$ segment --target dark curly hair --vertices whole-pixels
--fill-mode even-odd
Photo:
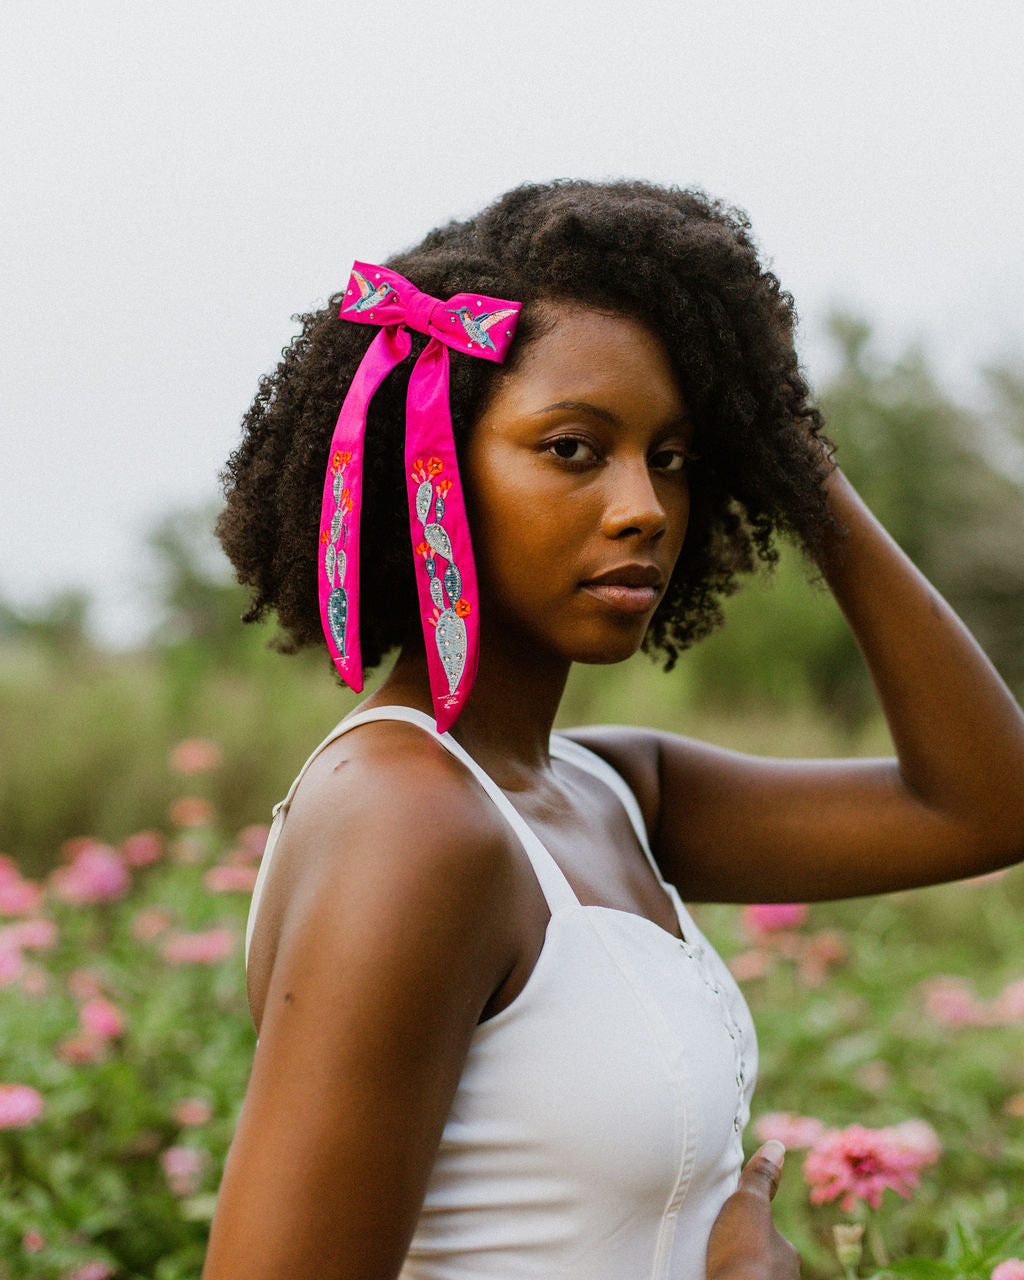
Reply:
[[[689,526],[681,556],[645,638],[644,649],[662,654],[670,668],[681,650],[718,625],[721,599],[733,589],[738,574],[775,560],[774,533],[788,532],[814,551],[831,525],[823,485],[832,454],[794,352],[794,301],[760,265],[745,216],[698,191],[661,188],[647,183],[565,181],[516,188],[475,217],[436,228],[417,246],[388,260],[387,265],[435,297],[475,291],[525,304],[505,369],[452,351],[450,406],[456,443],[460,448],[496,382],[544,327],[544,303],[573,303],[636,318],[663,340],[696,426]],[[286,651],[323,643],[317,597],[318,528],[327,452],[342,398],[376,329],[338,321],[343,292],[318,311],[295,318],[303,325],[274,372],[264,377],[243,422],[244,438],[222,474],[227,502],[216,531],[242,582],[254,591],[245,622],[276,610]],[[386,379],[369,407],[365,458],[360,607],[362,655],[368,669],[418,631],[403,468],[405,393],[412,361],[406,360]],[[415,355],[426,341],[413,333]]]

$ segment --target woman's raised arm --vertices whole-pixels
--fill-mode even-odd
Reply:
[[[668,734],[585,732],[579,736],[622,770],[639,791],[663,873],[694,900],[791,901],[851,896],[934,883],[982,873],[1024,858],[1024,715],[961,621],[880,526],[838,469],[828,479],[831,509],[847,535],[837,536],[820,562],[823,575],[848,620],[870,670],[896,748],[895,760],[791,761],[738,755]]]
[[[296,794],[275,860],[289,885],[263,1010],[251,1079],[224,1175],[203,1280],[394,1280],[405,1258],[449,1108],[480,1013],[511,964],[507,906],[511,865],[501,830],[468,775],[439,747],[414,737],[406,725],[361,728],[358,755],[349,735],[315,762]]]

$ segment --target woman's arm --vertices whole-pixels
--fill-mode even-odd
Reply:
[[[694,900],[795,901],[858,895],[933,883],[978,874],[1024,858],[1024,715],[960,620],[879,525],[842,474],[835,470],[828,479],[831,508],[846,537],[836,537],[820,563],[823,575],[848,620],[870,670],[897,752],[893,760],[785,761],[738,755],[668,734],[645,735],[604,730],[584,731],[579,738],[605,755],[636,786],[663,872]]]
[[[290,884],[264,1007],[251,1077],[222,1183],[203,1280],[394,1280],[402,1266],[468,1047],[482,1009],[512,964],[507,905],[513,887],[505,837],[465,772],[446,752],[400,725],[362,728],[381,748],[357,756],[346,738],[332,757],[317,762],[296,793],[278,852]]]

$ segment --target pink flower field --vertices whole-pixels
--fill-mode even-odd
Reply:
[[[245,1000],[242,948],[246,911],[268,831],[262,824],[227,832],[205,796],[183,795],[172,804],[169,818],[114,841],[84,836],[65,841],[48,875],[29,877],[10,856],[0,856],[0,1172],[5,1198],[0,1223],[0,1280],[132,1280],[198,1277],[218,1183],[256,1042]],[[747,1150],[768,1138],[781,1138],[790,1152],[776,1204],[777,1221],[802,1252],[805,1278],[883,1275],[897,1259],[907,1275],[921,1258],[920,1280],[1024,1280],[1024,1237],[1011,1235],[1022,1215],[1010,1189],[1024,1186],[1024,953],[1021,940],[1024,876],[1015,872],[998,879],[876,902],[699,909],[700,920],[741,983],[759,1027],[762,1065]],[[170,752],[170,769],[191,788],[222,760],[207,739],[193,739]]]

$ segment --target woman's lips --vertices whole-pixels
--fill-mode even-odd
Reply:
[[[648,563],[631,563],[609,569],[582,584],[583,589],[619,611],[638,614],[648,612],[656,603],[662,588],[662,575],[656,566]]]
[[[652,586],[634,586],[605,582],[588,582],[583,584],[583,590],[601,600],[606,604],[622,612],[641,614],[649,611],[654,605],[658,597],[658,590]]]

